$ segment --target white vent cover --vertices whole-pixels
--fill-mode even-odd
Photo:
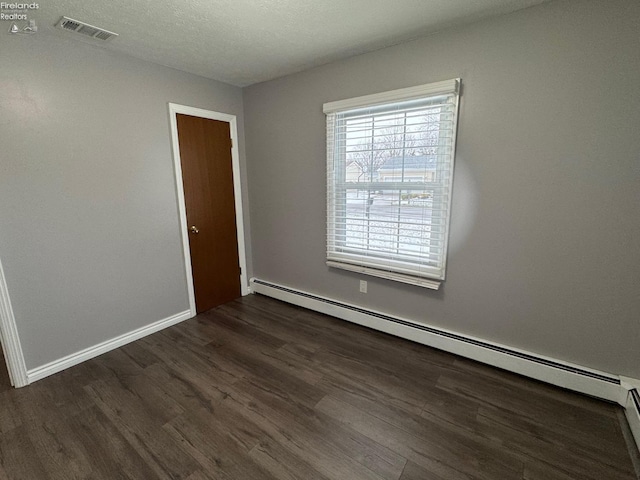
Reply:
[[[119,34],[112,32],[69,18],[63,16],[56,25],[57,28],[82,34],[86,36],[104,41],[110,40]]]

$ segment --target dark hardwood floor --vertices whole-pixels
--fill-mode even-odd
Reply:
[[[2,348],[0,348],[0,392],[11,389],[11,384],[6,365]]]
[[[498,479],[502,480],[637,479],[621,429],[619,407],[536,382],[451,355],[254,294],[222,306],[192,319],[19,390],[0,388],[0,479],[202,479],[405,480]]]

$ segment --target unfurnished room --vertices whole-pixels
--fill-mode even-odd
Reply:
[[[146,1],[44,0],[40,2],[0,2],[0,480],[137,479],[238,480],[639,480],[640,474],[640,3],[636,0],[228,0]]]

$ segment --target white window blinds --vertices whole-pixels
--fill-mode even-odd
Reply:
[[[327,115],[327,208],[327,264],[332,266],[434,288],[445,278],[446,257],[458,106],[459,79],[324,104],[324,110]]]

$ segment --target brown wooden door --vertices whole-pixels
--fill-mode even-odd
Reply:
[[[197,313],[202,312],[241,296],[239,263],[231,152],[230,123],[181,114],[177,114],[177,125],[186,209],[191,260]]]

